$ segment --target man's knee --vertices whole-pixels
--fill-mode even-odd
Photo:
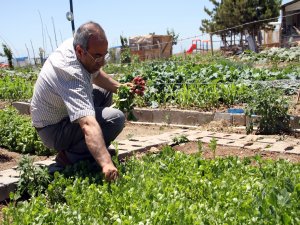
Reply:
[[[118,109],[113,109],[112,120],[115,125],[116,123],[117,128],[118,126],[121,131],[124,127],[125,121],[125,116],[123,112]]]

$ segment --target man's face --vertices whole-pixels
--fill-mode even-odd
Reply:
[[[97,37],[92,36],[89,40],[87,50],[85,50],[81,49],[80,60],[83,65],[88,72],[90,73],[94,73],[98,71],[105,63],[105,57],[107,53],[108,46],[108,42],[105,40],[100,39]]]

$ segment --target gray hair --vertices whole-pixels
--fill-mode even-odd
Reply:
[[[103,29],[99,24],[92,21],[90,21],[81,25],[77,30],[74,37],[73,43],[74,49],[75,49],[77,45],[79,45],[85,50],[87,50],[89,38],[94,35],[100,36],[99,37],[100,39],[107,40],[105,33]]]

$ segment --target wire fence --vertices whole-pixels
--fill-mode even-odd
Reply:
[[[300,12],[296,12],[298,13],[293,13],[288,15],[275,17],[270,18],[266,19],[262,19],[249,22],[234,26],[228,28],[222,29],[208,33],[203,33],[199,35],[196,35],[183,38],[177,40],[177,44],[184,41],[189,40],[195,39],[208,36],[217,35],[223,32],[231,31],[236,29],[239,28],[248,27],[246,26],[264,22],[277,20],[281,18],[285,18],[290,17],[297,15],[300,15]],[[167,41],[169,42],[164,42],[157,44],[150,44],[146,46],[150,48],[153,47],[157,47],[161,45],[165,45],[174,43],[171,41]],[[221,42],[223,41],[219,41],[207,40],[210,42]]]

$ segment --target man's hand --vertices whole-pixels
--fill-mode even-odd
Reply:
[[[121,86],[126,86],[132,88],[135,86],[133,83],[129,82],[125,83],[119,85]]]
[[[102,171],[104,175],[106,180],[110,182],[111,181],[113,181],[117,179],[119,175],[118,172],[117,168],[112,164],[105,164],[107,165],[103,166]]]
[[[92,155],[95,159],[97,163],[101,166],[106,180],[109,181],[115,180],[118,176],[118,171],[116,167],[115,167],[113,163],[110,155],[108,151],[107,150],[104,140],[101,128],[96,120],[94,116],[86,116],[79,119],[79,123],[84,134],[86,143],[89,150]]]

